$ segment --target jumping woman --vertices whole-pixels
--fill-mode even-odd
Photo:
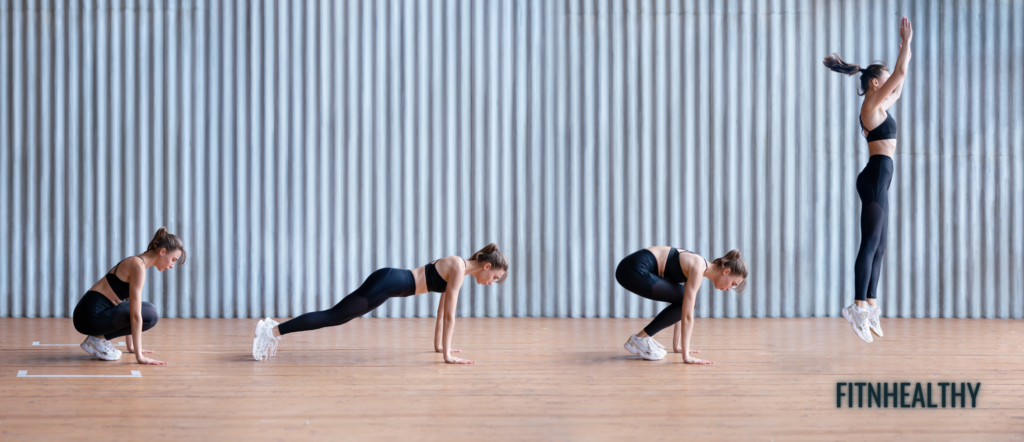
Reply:
[[[296,332],[314,330],[324,327],[342,325],[375,309],[391,297],[406,297],[431,292],[442,293],[438,308],[434,341],[434,350],[443,354],[446,363],[459,364],[471,364],[475,362],[451,356],[460,350],[450,349],[459,291],[467,274],[473,276],[480,285],[504,282],[508,266],[507,258],[492,242],[466,260],[458,256],[447,256],[412,270],[389,268],[383,268],[372,272],[359,288],[345,297],[331,309],[303,314],[291,320],[279,324],[269,317],[258,322],[253,343],[253,355],[256,360],[265,360],[276,354],[278,342],[283,335]]]
[[[621,261],[616,270],[616,279],[622,287],[647,299],[670,303],[641,331],[631,336],[624,346],[626,350],[645,359],[658,360],[664,358],[667,352],[662,345],[653,339],[654,334],[675,323],[673,346],[674,351],[682,354],[683,362],[689,364],[712,364],[713,362],[690,357],[689,353],[699,353],[699,350],[690,350],[690,339],[694,322],[693,313],[697,294],[704,277],[709,278],[718,290],[742,292],[746,288],[747,267],[738,250],[733,250],[709,263],[702,257],[686,250],[663,246],[654,246],[631,254]]]
[[[187,257],[181,239],[175,235],[167,233],[167,228],[161,227],[155,234],[144,253],[124,259],[116,265],[93,285],[80,300],[73,313],[73,322],[76,330],[88,336],[80,346],[87,352],[105,360],[118,360],[122,353],[108,340],[129,335],[133,337],[127,341],[127,353],[134,353],[139,364],[162,365],[167,363],[142,356],[154,351],[142,349],[142,332],[151,329],[160,318],[154,305],[141,299],[148,268],[153,267],[162,272],[172,268],[179,263],[183,264]]]
[[[889,210],[887,193],[894,172],[893,157],[896,147],[897,124],[887,110],[900,98],[911,57],[912,26],[910,20],[903,16],[900,29],[902,42],[894,73],[890,73],[883,63],[877,62],[864,68],[844,62],[836,53],[824,59],[824,64],[833,71],[849,75],[860,73],[860,95],[864,97],[860,113],[860,122],[862,133],[866,137],[870,156],[868,163],[857,178],[856,187],[862,203],[861,224],[861,241],[854,268],[855,280],[855,302],[842,309],[842,314],[859,337],[867,342],[873,342],[872,331],[880,337],[884,335],[880,326],[880,310],[876,301],[878,281],[887,239],[887,219]]]

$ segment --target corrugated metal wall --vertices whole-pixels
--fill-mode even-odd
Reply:
[[[164,224],[187,241],[190,262],[166,274],[151,274],[144,294],[168,317],[284,317],[331,306],[378,266],[414,267],[446,254],[468,255],[491,240],[500,244],[512,262],[510,278],[502,287],[465,286],[458,309],[463,316],[652,317],[657,306],[619,289],[612,276],[617,260],[640,247],[671,244],[713,257],[741,248],[752,270],[748,292],[740,295],[703,288],[697,304],[699,317],[832,316],[852,300],[852,266],[859,238],[855,177],[867,160],[866,144],[858,134],[856,80],[826,71],[820,60],[834,50],[853,62],[896,61],[900,15],[914,19],[914,58],[902,100],[892,110],[901,130],[890,197],[889,246],[879,294],[886,316],[1024,318],[1024,2],[1014,1],[438,1],[276,1],[0,0],[0,316],[69,316],[78,298],[110,265],[143,249],[155,229]],[[438,295],[388,301],[375,316],[430,316]]]

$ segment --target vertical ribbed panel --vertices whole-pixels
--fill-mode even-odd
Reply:
[[[459,299],[462,316],[652,317],[660,307],[618,288],[613,275],[619,258],[650,244],[686,247],[711,259],[739,247],[751,268],[750,288],[742,295],[702,288],[696,310],[700,317],[830,316],[851,301],[861,206],[853,182],[869,157],[857,123],[856,80],[827,71],[820,61],[833,50],[854,63],[896,62],[900,15],[915,21],[914,56],[902,99],[892,110],[900,132],[890,197],[889,238],[879,295],[886,315],[908,317],[1023,318],[1024,310],[1024,3],[1003,1],[574,1],[0,0],[0,316],[67,317],[86,289],[119,259],[141,251],[162,224],[185,239],[190,262],[166,274],[150,274],[144,296],[169,317],[286,317],[331,306],[380,266],[412,268],[447,254],[467,255],[493,240],[508,254],[513,267],[507,284],[486,288],[467,282]],[[438,297],[434,294],[390,301],[373,314],[384,317],[432,316]]]

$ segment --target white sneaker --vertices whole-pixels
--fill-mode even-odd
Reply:
[[[664,358],[667,354],[665,348],[652,337],[647,337],[645,338],[640,338],[641,341],[645,341],[652,352],[654,354],[660,359]]]
[[[862,339],[867,342],[874,342],[867,322],[867,317],[870,316],[870,312],[866,309],[862,309],[856,306],[856,304],[852,304],[842,309],[842,315],[851,325],[856,334]]]
[[[107,351],[114,354],[119,358],[122,356],[122,352],[115,347],[112,343],[112,342],[106,339],[101,340]]]
[[[634,333],[624,345],[625,349],[635,355],[637,355],[644,359],[651,360],[661,360],[667,353],[664,349],[660,348],[658,344],[650,337],[638,338]]]
[[[666,356],[668,352],[664,346],[657,341],[652,337],[649,337],[650,340],[652,344],[654,344],[661,355],[661,359],[662,358]]]
[[[120,358],[120,352],[115,349],[116,353],[110,351],[104,344],[106,341],[108,345],[110,342],[104,339],[99,339],[88,335],[81,345],[81,348],[87,352],[101,359],[111,361],[116,360]]]
[[[867,324],[872,332],[876,333],[879,337],[883,337],[883,333],[880,324],[880,307],[876,306],[872,307],[869,307],[870,315],[869,313]]]
[[[273,328],[279,324],[277,322],[268,317],[258,322],[253,343],[253,356],[258,361],[262,361],[267,360],[271,357],[276,355],[277,345],[280,338],[273,336]]]

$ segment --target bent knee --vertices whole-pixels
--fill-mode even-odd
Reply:
[[[143,323],[143,331],[147,330],[155,326],[159,319],[159,315],[158,311],[155,306],[151,303],[147,302],[143,302],[141,311],[142,315]]]

